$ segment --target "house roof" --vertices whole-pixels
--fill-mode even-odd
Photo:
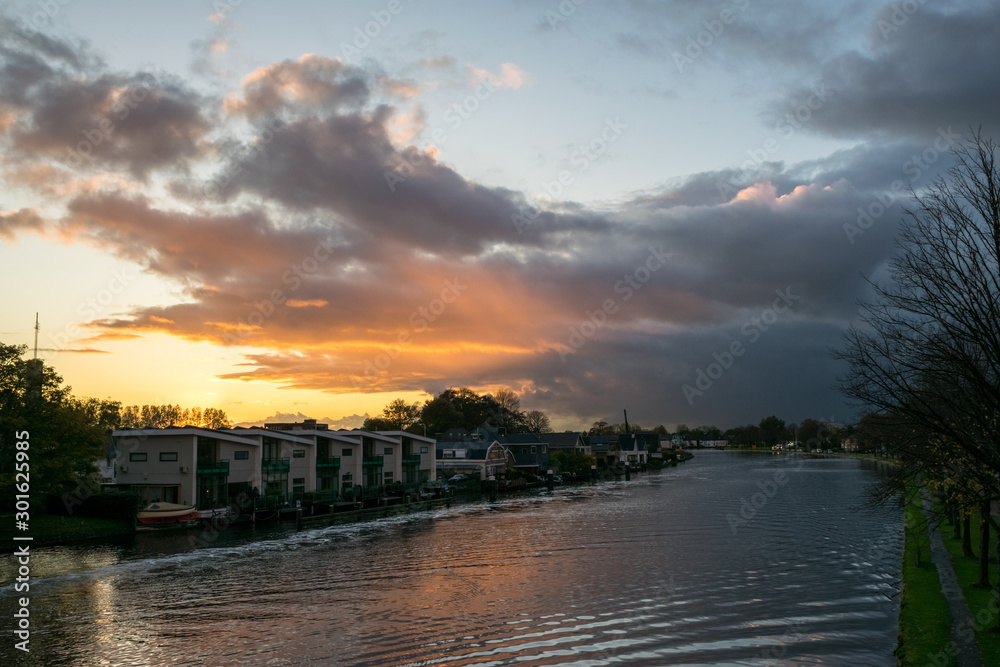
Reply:
[[[312,440],[302,437],[302,434],[309,434],[300,430],[295,431],[293,435],[287,432],[259,427],[253,427],[245,428],[238,427],[231,429],[225,429],[224,431],[245,437],[250,436],[260,436],[279,439],[302,444],[314,444]]]
[[[182,435],[199,436],[220,439],[248,445],[259,445],[257,441],[245,437],[241,437],[223,430],[217,430],[199,427],[173,427],[164,429],[153,428],[143,429],[120,429],[112,432],[112,438],[116,439],[123,438],[137,438],[141,440],[158,437]]]
[[[545,437],[550,448],[575,448],[580,442],[580,433],[546,433]]]

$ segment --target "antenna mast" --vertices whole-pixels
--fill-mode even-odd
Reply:
[[[36,311],[36,320],[34,330],[34,359],[38,359],[38,339],[40,327],[39,324],[38,314]]]

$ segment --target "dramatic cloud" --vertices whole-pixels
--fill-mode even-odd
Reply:
[[[866,287],[859,276],[878,274],[889,255],[907,188],[921,188],[949,164],[946,155],[967,123],[990,118],[999,100],[983,76],[997,78],[999,11],[988,6],[967,12],[922,10],[863,51],[832,53],[831,41],[811,42],[831,25],[822,11],[789,18],[803,33],[782,43],[777,55],[793,77],[796,59],[816,64],[818,76],[800,77],[769,104],[776,119],[807,106],[809,120],[796,128],[802,135],[847,136],[864,142],[813,160],[786,164],[768,154],[721,170],[694,174],[601,208],[551,200],[536,209],[521,192],[471,180],[429,148],[409,144],[424,138],[426,83],[313,53],[255,68],[226,97],[205,95],[166,72],[113,72],[84,46],[42,37],[6,39],[0,49],[0,130],[7,180],[41,198],[57,215],[26,208],[0,214],[0,237],[43,232],[99,248],[175,285],[182,298],[170,304],[143,304],[85,323],[95,341],[156,333],[235,348],[245,361],[220,377],[337,394],[441,390],[449,386],[510,386],[522,393],[522,404],[568,418],[605,418],[626,406],[638,416],[670,413],[686,421],[756,421],[780,395],[790,411],[841,404],[828,389],[838,367],[827,355]],[[440,56],[425,58],[408,71],[445,72],[469,94],[480,84],[531,91],[524,69],[508,61],[495,73]],[[760,19],[751,3],[725,35],[730,47],[755,44],[781,21]],[[637,34],[620,38],[633,51],[664,54],[670,47]],[[681,14],[670,34],[684,36],[689,20],[714,20],[703,6]],[[630,3],[635,15],[662,18],[658,4]],[[220,37],[192,45],[204,57],[225,47]],[[674,88],[647,86],[647,92],[675,99]],[[334,423],[357,425],[362,415]]]
[[[835,136],[862,137],[883,134],[923,138],[948,125],[962,130],[981,125],[988,133],[1000,130],[996,112],[1000,105],[1000,89],[991,83],[1000,79],[1000,11],[996,3],[971,3],[961,12],[943,10],[932,4],[894,3],[885,7],[870,27],[871,49],[864,53],[853,51],[836,56],[823,64],[820,82],[830,93],[830,100],[810,126]],[[792,99],[809,94],[807,88],[791,94]]]

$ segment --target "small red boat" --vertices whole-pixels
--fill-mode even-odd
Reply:
[[[138,522],[144,525],[153,525],[179,523],[197,518],[197,511],[194,505],[185,505],[160,502],[162,503],[152,503],[138,512],[137,517]]]

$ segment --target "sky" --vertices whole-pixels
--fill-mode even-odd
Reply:
[[[736,426],[774,414],[791,423],[814,417],[848,424],[860,414],[834,388],[844,368],[830,355],[889,260],[906,203],[948,170],[949,153],[974,127],[1000,137],[1000,5],[986,0],[798,3],[756,0],[706,2],[562,0],[477,3],[422,0],[268,3],[257,0],[151,3],[52,0],[7,3],[0,17],[0,271],[4,286],[0,342],[32,345],[36,311],[40,321],[39,354],[82,396],[222,408],[237,422],[310,417],[353,428],[395,398],[421,402],[448,387],[516,390],[523,409],[544,411],[558,430],[584,428],[596,420],[641,424]]]

